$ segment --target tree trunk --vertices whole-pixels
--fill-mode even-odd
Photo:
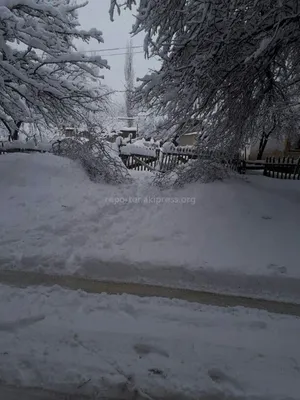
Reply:
[[[12,132],[10,136],[12,141],[17,140],[19,140],[19,131],[22,124],[23,123],[19,121],[19,122],[16,123],[17,128]]]
[[[267,136],[264,134],[263,134],[260,140],[259,147],[258,155],[257,156],[257,160],[262,160],[263,154],[265,150],[266,146],[268,142],[269,136]]]
[[[258,153],[257,160],[261,160],[267,144],[269,139],[276,127],[276,117],[274,114],[273,119],[273,125],[270,130],[266,133],[265,130],[263,132],[260,140],[259,149]]]

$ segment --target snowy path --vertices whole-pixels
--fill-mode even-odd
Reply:
[[[88,294],[81,291],[64,290],[58,287],[32,287],[21,289],[0,285],[0,371],[1,381],[12,386],[41,388],[61,393],[91,396],[90,399],[139,400],[151,399],[156,400],[226,400],[298,400],[300,385],[300,353],[299,342],[300,318],[273,314],[258,310],[241,308],[222,308],[159,298],[143,298],[127,295]],[[50,396],[42,398],[21,396],[22,400],[52,400]],[[0,389],[0,398],[7,400],[19,399],[2,397]]]
[[[44,272],[50,274],[79,275],[97,279],[145,282],[150,284],[169,285],[197,290],[214,291],[241,295],[265,297],[300,303],[299,233],[300,219],[300,186],[298,181],[279,180],[256,176],[208,184],[192,184],[180,189],[160,190],[151,184],[153,176],[143,171],[135,171],[133,182],[122,185],[96,184],[90,181],[80,166],[73,161],[47,154],[12,154],[0,157],[0,206],[0,269],[6,269]]]
[[[51,286],[58,285],[64,288],[75,290],[82,290],[88,293],[92,293],[99,294],[103,293],[112,294],[126,294],[135,295],[143,297],[157,297],[182,300],[208,305],[224,307],[232,307],[241,306],[249,308],[259,309],[274,313],[298,316],[300,317],[300,304],[296,304],[292,303],[240,296],[236,296],[204,291],[186,289],[171,287],[128,282],[116,282],[101,281],[75,276],[48,275],[46,274],[27,271],[0,271],[0,283],[18,287],[26,287],[39,285],[46,286]]]

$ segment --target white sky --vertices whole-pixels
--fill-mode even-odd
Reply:
[[[89,0],[89,4],[85,7],[79,10],[79,20],[83,29],[96,28],[103,32],[104,44],[99,44],[95,42],[88,44],[84,44],[77,50],[92,50],[116,48],[124,48],[130,38],[130,32],[134,21],[134,17],[130,11],[123,12],[120,16],[116,15],[114,22],[110,22],[109,12],[110,0]],[[110,87],[116,90],[124,90],[124,69],[125,55],[113,56],[109,56],[109,54],[121,53],[125,53],[125,50],[110,51],[103,52],[103,58],[107,59],[111,69],[110,71],[106,70],[101,71],[105,77],[104,82]],[[138,54],[134,54],[134,68],[136,77],[143,77],[149,70],[158,67],[159,63],[155,59],[146,60],[143,53]],[[143,45],[143,33],[133,38],[133,46]],[[134,49],[135,52],[142,52],[143,48]]]

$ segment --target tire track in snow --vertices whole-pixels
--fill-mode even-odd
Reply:
[[[20,329],[22,329],[35,324],[45,319],[45,315],[38,315],[36,316],[27,318],[23,318],[15,321],[3,322],[0,321],[0,332],[3,331],[10,332],[14,332]]]
[[[246,297],[238,295],[225,294],[196,290],[137,283],[110,281],[103,281],[95,280],[78,276],[51,275],[29,271],[22,271],[2,270],[0,273],[0,283],[20,288],[40,285],[41,286],[52,286],[57,285],[70,290],[82,290],[88,293],[106,293],[114,295],[125,294],[134,295],[142,297],[158,297],[181,300],[214,306],[225,307],[235,307],[239,306],[263,310],[273,313],[300,317],[300,304],[263,299]]]

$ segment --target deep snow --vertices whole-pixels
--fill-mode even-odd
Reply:
[[[0,156],[0,206],[1,268],[27,269],[64,274],[81,274],[99,278],[129,280],[141,280],[158,283],[194,287],[203,287],[215,290],[228,290],[242,293],[287,298],[300,298],[299,239],[300,214],[299,210],[300,190],[299,182],[279,180],[257,176],[223,182],[190,185],[181,190],[169,190],[161,192],[150,184],[151,173],[134,172],[134,183],[115,186],[91,183],[80,166],[70,160],[48,154],[7,154]]]
[[[137,399],[159,399],[270,400],[299,400],[300,380],[300,354],[299,341],[300,319],[241,308],[220,308],[158,298],[140,298],[132,296],[90,295],[83,292],[69,291],[56,287],[46,289],[41,287],[18,289],[0,285],[0,371],[1,381],[12,385],[37,387],[71,393],[98,394],[100,398]],[[134,398],[135,390],[140,393]]]

